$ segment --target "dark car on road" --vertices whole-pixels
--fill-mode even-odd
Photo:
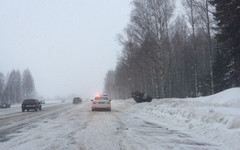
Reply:
[[[10,108],[10,104],[6,103],[2,103],[1,105],[0,103],[0,108],[3,108],[1,109],[6,108]]]
[[[23,101],[22,106],[22,112],[26,111],[25,110],[29,111],[30,109],[34,109],[36,111],[40,110],[41,112],[42,107],[41,102],[38,101],[40,100],[34,99],[27,99]]]
[[[82,99],[79,97],[75,97],[73,100],[73,104],[78,104],[82,102]]]

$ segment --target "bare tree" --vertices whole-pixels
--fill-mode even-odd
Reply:
[[[5,86],[5,81],[3,73],[0,72],[0,102],[4,101],[3,100],[3,96],[4,92],[3,94]]]
[[[121,53],[115,70],[107,74],[105,81],[105,89],[112,92],[118,98],[125,98],[129,96],[129,91],[139,90],[139,91],[151,93],[152,97],[177,97],[196,96],[209,94],[209,89],[210,61],[209,59],[211,59],[207,50],[211,49],[208,44],[211,43],[211,34],[210,27],[207,31],[207,22],[203,23],[208,17],[202,7],[208,7],[196,0],[185,0],[185,8],[188,15],[188,24],[182,16],[178,16],[176,20],[173,20],[174,1],[162,0],[132,0],[133,8],[131,15],[131,19],[129,24],[125,30],[125,35],[121,37],[120,42],[123,48]],[[210,37],[205,35],[210,35]]]
[[[22,87],[23,95],[24,98],[31,98],[35,96],[34,93],[35,95],[35,86],[33,78],[29,69],[25,69],[27,70],[24,70],[23,75]]]
[[[194,53],[194,59],[195,61],[194,66],[195,64],[194,68],[195,84],[195,96],[198,96],[199,91],[198,88],[199,87],[198,82],[198,59],[197,54],[196,37],[196,29],[198,17],[197,13],[196,4],[196,0],[186,0],[184,1],[184,5],[185,7],[187,12],[186,13],[188,18],[188,22],[190,23],[192,31],[192,41]]]
[[[210,74],[211,94],[214,94],[214,90],[213,75],[213,57],[212,34],[212,29],[211,31],[213,24],[213,17],[212,13],[214,9],[210,4],[209,6],[209,0],[201,0],[196,2],[196,7],[198,7],[198,12],[201,19],[201,23],[205,31],[207,40],[208,40],[208,48],[209,54]]]
[[[12,70],[8,79],[4,93],[5,97],[10,104],[15,103],[20,103],[21,101],[22,96],[21,95],[21,75],[19,71]]]

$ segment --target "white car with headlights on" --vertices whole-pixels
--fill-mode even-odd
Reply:
[[[99,110],[106,110],[111,111],[111,101],[108,97],[107,95],[96,95],[94,100],[90,100],[92,101],[92,111]]]

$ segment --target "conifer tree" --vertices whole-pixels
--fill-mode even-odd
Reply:
[[[219,82],[218,83],[215,88],[223,87],[221,88],[223,89],[218,89],[218,91],[233,87],[240,86],[240,1],[238,0],[230,0],[226,1],[218,0],[211,0],[210,3],[215,6],[216,10],[215,14],[214,12],[215,19],[217,22],[217,26],[216,28],[217,32],[216,37],[218,48],[217,57],[215,60],[215,65],[214,71],[218,74],[215,78],[215,82]]]

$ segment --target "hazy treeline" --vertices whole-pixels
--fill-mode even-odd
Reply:
[[[23,71],[23,74],[21,74],[19,70],[13,70],[5,77],[3,73],[0,72],[0,103],[3,102],[5,102],[11,104],[17,103],[21,103],[23,99],[28,98],[33,98],[35,95],[35,89],[34,80],[30,72],[31,71],[27,69]]]
[[[124,34],[119,36],[119,40],[123,48],[115,70],[108,71],[105,78],[105,91],[113,98],[129,98],[131,92],[136,90],[148,93],[154,97],[158,97],[162,98],[169,97],[192,97],[212,94],[231,87],[240,86],[240,22],[240,1],[231,0],[227,1],[211,0],[181,0],[184,9],[185,15],[178,15],[174,14],[176,8],[174,0],[133,0],[132,3],[133,9],[132,9],[130,22],[126,28]]]

